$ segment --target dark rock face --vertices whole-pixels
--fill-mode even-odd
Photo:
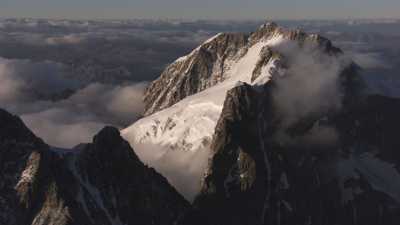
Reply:
[[[1,124],[0,135],[0,141],[5,142],[32,142],[36,143],[41,142],[38,138],[36,138],[34,134],[28,129],[26,127],[20,119],[16,116],[14,116],[5,111],[1,109],[0,110],[0,120]]]
[[[260,99],[257,92],[249,85],[243,85],[230,90],[227,95],[223,110],[214,135],[212,146],[212,150],[214,154],[208,175],[205,179],[202,192],[199,197],[195,200],[194,205],[196,210],[192,215],[188,216],[191,221],[187,224],[258,224],[263,206],[266,187],[264,181],[266,180],[265,173],[266,167],[263,160],[264,158],[261,151],[257,150],[258,144],[260,142],[257,130],[253,129],[257,123],[258,103],[251,99]]]
[[[25,224],[29,217],[32,217],[33,211],[37,207],[35,203],[37,199],[42,198],[42,194],[38,189],[38,185],[46,178],[42,176],[37,176],[31,177],[30,174],[35,175],[43,172],[43,159],[41,152],[46,146],[40,139],[36,138],[32,132],[26,128],[22,121],[17,117],[12,115],[5,111],[0,110],[0,198],[0,224]],[[26,167],[28,172],[24,172]]]
[[[263,66],[267,65],[270,60],[275,58],[279,58],[280,57],[279,54],[275,53],[268,47],[264,47],[261,51],[260,58],[257,63],[255,68],[253,71],[252,77],[251,80],[252,82],[258,78],[261,74]]]
[[[400,121],[398,117],[400,110],[400,100],[379,96],[359,97],[341,111],[302,119],[282,132],[281,117],[274,109],[271,98],[275,83],[271,82],[265,85],[262,90],[244,84],[229,91],[213,138],[212,149],[214,153],[201,193],[194,202],[194,210],[186,216],[184,224],[285,224],[289,225],[306,224],[348,225],[353,224],[372,225],[376,224],[393,225],[400,221],[399,174],[400,158],[399,149],[400,141],[396,136]],[[290,138],[283,139],[278,135],[284,133]]]
[[[194,94],[225,80],[225,62],[230,59],[231,60],[238,55],[238,54],[247,43],[247,37],[243,34],[228,33],[230,34],[220,34],[215,37],[195,50],[189,55],[179,60],[168,66],[158,79],[151,83],[146,92],[144,100],[146,104],[145,116],[170,106],[190,95]]]
[[[55,149],[48,146],[30,132],[19,118],[11,115],[4,111],[0,111],[0,224],[38,224],[70,225],[93,224],[174,224],[188,208],[189,204],[173,189],[165,179],[154,170],[144,165],[138,158],[127,142],[122,139],[117,129],[110,127],[106,127],[95,136],[91,144],[80,145],[76,149],[68,150]]]

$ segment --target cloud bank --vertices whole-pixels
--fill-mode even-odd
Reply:
[[[53,62],[34,62],[27,60],[12,60],[0,59],[0,106],[20,116],[30,129],[38,136],[42,138],[48,143],[55,146],[68,148],[83,142],[89,142],[94,134],[105,125],[113,125],[121,128],[137,120],[140,116],[143,110],[142,96],[147,83],[143,82],[123,85],[113,85],[93,83],[87,85],[77,80],[70,79],[65,73],[64,66]]]

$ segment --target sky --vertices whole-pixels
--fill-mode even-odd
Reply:
[[[343,19],[370,18],[399,18],[400,6],[399,0],[310,0],[195,0],[67,0],[0,0],[0,17],[22,17],[45,18],[86,19],[128,19],[137,18],[160,19],[166,18],[177,19],[235,19],[239,20],[246,19]]]

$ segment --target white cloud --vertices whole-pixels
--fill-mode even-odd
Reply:
[[[273,93],[274,103],[281,114],[286,119],[286,123],[290,124],[303,117],[315,113],[324,113],[341,108],[342,92],[339,81],[340,72],[351,62],[344,57],[340,57],[330,56],[320,49],[306,46],[301,49],[296,43],[288,42],[276,47],[277,51],[283,53],[288,67],[285,76],[275,79],[276,88]]]
[[[85,116],[81,117],[79,113],[65,109],[50,108],[50,109],[36,113],[22,115],[21,118],[25,123],[34,133],[45,141],[45,142],[54,146],[69,148],[81,143],[86,143],[90,141],[93,135],[106,125],[106,124],[96,121],[84,120]],[[71,117],[76,117],[72,119],[77,121],[71,121]]]

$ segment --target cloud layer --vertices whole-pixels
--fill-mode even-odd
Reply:
[[[0,59],[0,107],[4,108],[21,116],[25,123],[40,137],[50,144],[59,147],[72,147],[82,142],[88,142],[96,132],[106,125],[113,125],[119,127],[123,127],[137,120],[143,110],[142,95],[147,83],[143,82],[123,85],[110,85],[97,83],[85,84],[79,81],[68,78],[62,65],[52,62],[34,62],[27,60],[12,60]]]

